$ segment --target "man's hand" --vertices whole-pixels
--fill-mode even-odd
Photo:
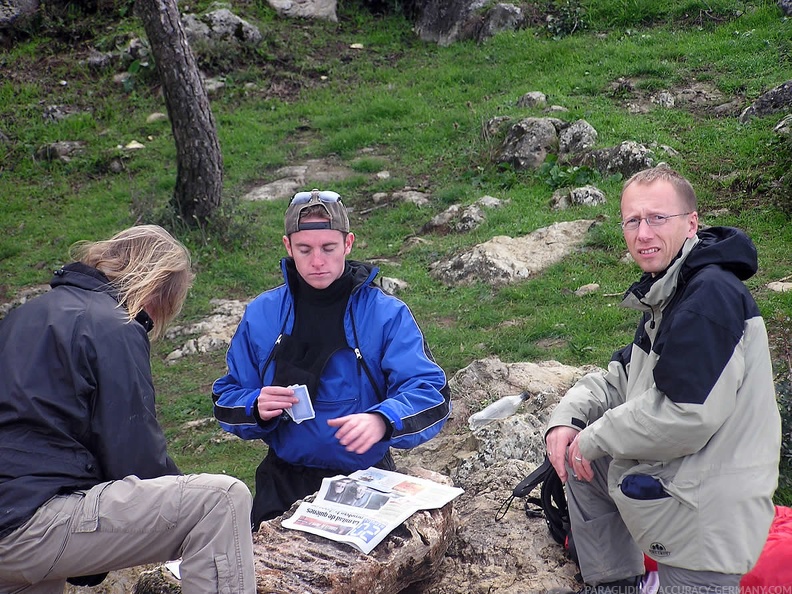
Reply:
[[[335,436],[347,451],[359,454],[364,454],[376,443],[382,439],[386,431],[385,421],[381,415],[374,413],[359,413],[328,420],[328,425],[339,428]]]
[[[257,401],[257,406],[258,414],[263,421],[267,421],[280,415],[286,409],[297,403],[298,399],[294,395],[294,390],[290,388],[274,386],[266,386],[261,389]]]
[[[548,458],[553,466],[562,482],[566,483],[568,479],[566,465],[568,447],[576,440],[579,430],[570,427],[562,426],[557,426],[550,430],[547,434],[545,439]],[[574,455],[580,456],[579,452]]]
[[[582,480],[589,482],[595,477],[589,461],[582,456],[579,447],[579,432],[573,440],[568,449],[568,455],[571,467],[572,467],[575,479]]]

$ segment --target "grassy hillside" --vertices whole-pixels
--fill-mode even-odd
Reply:
[[[420,42],[399,10],[377,15],[360,5],[341,3],[338,23],[280,19],[260,0],[234,2],[233,11],[262,28],[265,40],[257,50],[199,53],[204,72],[225,77],[225,88],[211,99],[225,164],[224,210],[206,229],[194,230],[178,223],[166,207],[175,183],[175,150],[168,122],[146,123],[151,113],[165,110],[153,65],[144,59],[96,72],[87,63],[89,47],[108,52],[143,34],[127,3],[118,2],[112,14],[84,14],[75,9],[47,14],[41,28],[0,55],[0,129],[8,138],[0,157],[0,301],[12,299],[23,287],[48,282],[51,270],[67,259],[68,245],[79,239],[98,239],[139,221],[166,224],[191,248],[198,276],[181,321],[197,320],[209,313],[211,297],[249,298],[279,282],[283,203],[244,203],[238,198],[256,184],[271,181],[276,168],[324,156],[352,167],[359,174],[334,186],[353,210],[357,259],[386,259],[382,272],[410,283],[401,297],[412,306],[438,359],[450,375],[475,359],[494,354],[506,361],[554,359],[572,365],[605,363],[613,350],[631,340],[637,316],[616,306],[618,296],[640,272],[621,260],[625,252],[618,224],[619,179],[592,179],[609,197],[606,206],[555,212],[547,206],[553,190],[571,171],[549,167],[537,172],[518,171],[492,162],[498,139],[484,138],[481,126],[494,116],[525,117],[543,112],[517,107],[517,100],[528,91],[543,91],[551,103],[570,110],[557,116],[572,121],[583,118],[598,130],[601,148],[629,140],[672,147],[679,155],[665,160],[691,178],[699,193],[703,223],[735,225],[751,234],[759,250],[760,272],[748,282],[771,329],[778,379],[789,377],[792,294],[768,292],[766,284],[789,275],[792,227],[789,223],[791,147],[771,132],[781,115],[738,123],[737,113],[762,93],[792,77],[792,35],[775,2],[611,0],[536,3],[537,14],[552,13],[555,20],[536,19],[535,27],[502,34],[480,45],[468,41],[443,48]],[[263,448],[254,444],[222,440],[213,425],[187,430],[183,423],[211,416],[210,383],[224,371],[223,353],[191,357],[169,367],[163,358],[176,345],[165,342],[155,346],[154,363],[162,416],[176,458],[184,470],[224,471],[251,482]],[[509,288],[441,286],[428,275],[428,264],[497,235],[522,235],[553,221],[606,216],[585,250],[537,278]],[[490,213],[484,226],[467,235],[427,236],[427,243],[404,244],[427,220],[453,203],[468,204],[485,195],[511,200],[507,208]],[[372,193],[413,186],[432,195],[430,207],[405,205],[370,210]],[[664,108],[648,100],[655,92],[703,89],[720,100]],[[36,155],[40,145],[65,140],[86,143],[69,162],[49,162]],[[570,294],[580,285],[599,282],[602,291],[581,299]],[[71,115],[58,119],[49,106],[68,106]],[[713,107],[731,100],[736,107],[721,115]],[[124,85],[112,80],[120,69],[132,75]],[[146,148],[132,152],[120,149],[134,139]],[[382,181],[371,174],[383,168],[392,175]],[[191,11],[198,12],[210,3],[190,2]]]

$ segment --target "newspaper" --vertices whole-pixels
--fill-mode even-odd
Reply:
[[[365,554],[369,553],[395,528],[417,511],[442,507],[464,491],[460,488],[444,485],[425,479],[372,467],[354,472],[348,476],[340,475],[323,479],[321,487],[313,502],[302,502],[291,517],[282,521],[282,526],[311,533],[353,546]]]

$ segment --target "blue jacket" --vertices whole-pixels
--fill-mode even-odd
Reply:
[[[294,300],[287,282],[258,296],[248,306],[232,340],[227,355],[228,374],[215,381],[213,388],[214,413],[222,428],[244,439],[263,439],[279,458],[291,464],[350,472],[372,466],[386,455],[390,446],[406,449],[421,444],[437,434],[450,414],[451,404],[445,373],[433,360],[421,331],[406,304],[371,284],[379,269],[350,260],[355,284],[344,315],[344,330],[348,348],[334,352],[322,372],[317,393],[312,395],[316,418],[297,424],[284,415],[265,422],[255,416],[254,409],[261,388],[272,384],[275,371],[274,357],[282,336],[291,333],[294,322]],[[337,429],[329,426],[326,420],[364,412],[381,414],[390,424],[385,438],[363,455],[347,452],[334,436]],[[287,258],[281,264],[285,280]]]

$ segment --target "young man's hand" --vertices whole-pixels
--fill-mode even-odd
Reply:
[[[275,386],[266,386],[261,389],[257,401],[257,410],[260,417],[263,421],[267,421],[280,415],[288,408],[297,403],[298,399],[294,395],[294,390],[290,388]]]
[[[359,454],[364,454],[376,443],[382,439],[386,431],[385,421],[381,415],[374,413],[359,413],[328,420],[328,425],[339,428],[335,436],[347,451]]]

